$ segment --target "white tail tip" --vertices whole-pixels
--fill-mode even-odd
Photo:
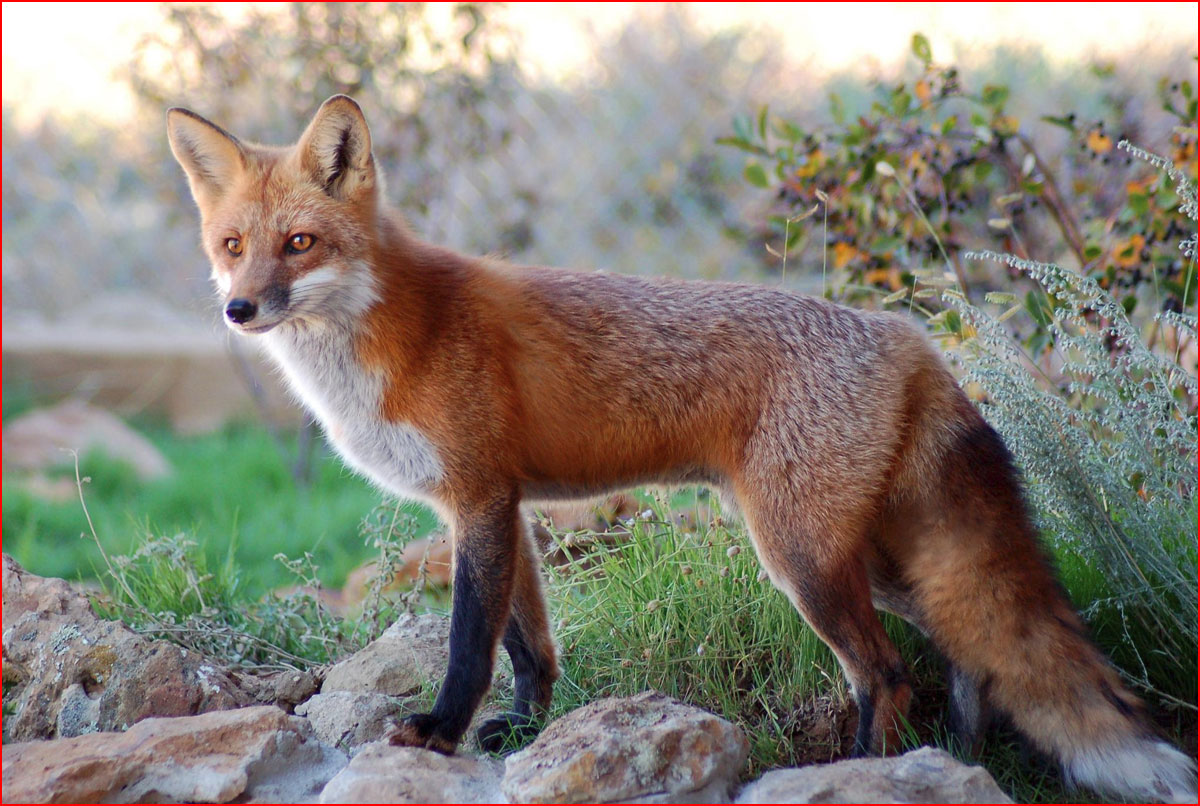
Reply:
[[[1169,803],[1198,803],[1196,763],[1164,741],[1140,738],[1124,738],[1112,744],[1098,746],[1081,751],[1064,765],[1067,782],[1072,785],[1082,785],[1101,792],[1119,795],[1130,800],[1156,800]]]

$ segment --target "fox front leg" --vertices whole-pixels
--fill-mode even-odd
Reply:
[[[460,511],[455,520],[453,604],[451,617],[449,665],[444,682],[431,712],[411,715],[400,722],[389,738],[392,745],[425,747],[446,754],[452,754],[468,726],[491,681],[496,650],[509,619],[521,528],[519,508],[515,496]]]

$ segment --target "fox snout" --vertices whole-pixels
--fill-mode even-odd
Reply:
[[[231,287],[221,287],[223,299],[223,313],[226,324],[239,333],[263,333],[289,318],[291,296],[290,289],[285,285],[274,283],[264,286],[234,281]]]
[[[243,325],[248,323],[253,320],[258,310],[258,306],[251,300],[241,297],[229,300],[225,307],[225,315],[228,320],[234,324]]]

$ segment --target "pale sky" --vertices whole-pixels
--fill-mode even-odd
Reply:
[[[1054,58],[1071,59],[1092,54],[1118,55],[1125,46],[1159,43],[1168,48],[1196,43],[1197,3],[1117,4],[1074,3],[974,4],[903,3],[891,4],[812,4],[706,3],[691,9],[701,29],[714,30],[733,24],[771,27],[784,37],[790,56],[818,73],[849,68],[893,65],[907,56],[910,33],[920,30],[931,40],[935,58],[949,60],[957,49],[1006,42],[1041,44]],[[114,74],[140,36],[153,28],[162,15],[153,3],[12,3],[3,3],[3,96],[22,122],[35,119],[54,106],[115,122],[124,118],[132,107],[131,95]],[[568,75],[586,65],[590,29],[601,35],[617,28],[635,12],[632,3],[538,4],[512,3],[506,12],[509,22],[524,34],[521,56],[527,69],[555,76]],[[225,4],[226,13],[237,15],[246,4]]]

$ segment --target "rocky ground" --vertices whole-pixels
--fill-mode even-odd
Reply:
[[[596,701],[549,724],[532,744],[504,759],[472,753],[469,746],[453,758],[418,749],[394,747],[382,740],[395,716],[423,704],[446,667],[448,624],[437,616],[404,617],[366,649],[328,670],[320,684],[309,674],[288,672],[266,679],[243,674],[165,642],[151,640],[95,616],[86,596],[61,580],[36,577],[3,555],[3,650],[5,689],[3,802],[279,802],[376,803],[632,802],[637,803],[1010,802],[983,768],[963,765],[942,751],[925,747],[902,756],[770,771],[753,782],[742,782],[749,748],[740,728],[719,717],[656,692]]]

